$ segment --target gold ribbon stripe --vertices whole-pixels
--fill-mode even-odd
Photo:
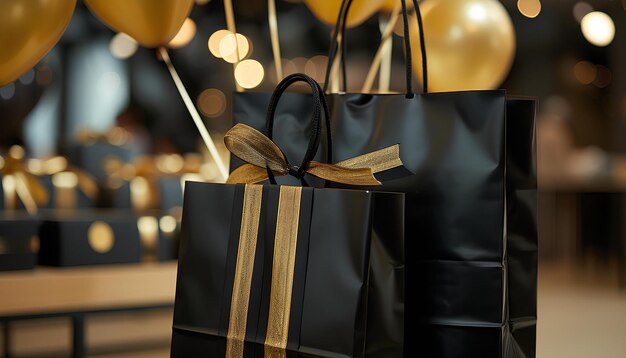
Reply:
[[[227,337],[226,357],[231,358],[236,358],[243,357],[249,301],[258,233],[261,210],[262,196],[262,186],[258,185],[246,185],[245,188],[240,230],[238,249],[231,301],[228,332]]]
[[[270,298],[269,317],[265,342],[265,349],[266,357],[278,357],[283,355],[276,349],[284,351],[287,345],[295,265],[302,187],[281,186],[280,190],[274,247]]]

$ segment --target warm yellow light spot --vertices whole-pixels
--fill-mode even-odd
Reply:
[[[162,217],[159,221],[159,225],[161,229],[164,233],[171,233],[175,231],[177,226],[177,222],[175,218],[172,216],[167,215]]]
[[[579,61],[574,67],[573,69],[576,80],[583,84],[588,84],[592,83],[595,79],[597,74],[597,70],[596,66],[591,63],[587,61]]]
[[[78,183],[78,179],[76,174],[72,172],[60,172],[52,176],[52,182],[55,187],[60,188],[75,188]]]
[[[517,5],[519,11],[525,16],[529,18],[534,18],[540,14],[541,8],[541,4],[540,0],[518,0]]]
[[[222,29],[213,33],[210,37],[208,41],[208,47],[210,51],[215,57],[220,58],[222,57],[219,50],[220,43],[223,38],[227,35],[231,34],[231,32],[227,30]]]
[[[201,113],[208,117],[217,117],[224,113],[226,106],[226,98],[223,92],[218,89],[212,88],[203,90],[198,97],[197,101],[198,107]]]
[[[134,55],[138,49],[138,45],[136,41],[131,37],[124,33],[118,33],[110,40],[109,48],[114,57],[121,59],[126,59]]]
[[[581,29],[584,36],[591,44],[601,47],[609,45],[612,41],[615,35],[615,26],[613,21],[610,16],[605,13],[599,11],[595,11],[589,13],[582,18],[581,23]]]
[[[146,249],[154,249],[156,246],[158,238],[158,232],[159,228],[157,219],[155,217],[147,216],[143,216],[138,219],[137,224],[142,244]]]
[[[157,167],[161,172],[168,173],[176,173],[182,170],[184,165],[184,161],[181,155],[177,154],[164,154],[157,156],[155,161]]]
[[[9,152],[9,156],[15,159],[23,159],[25,155],[25,151],[24,151],[23,147],[22,147],[18,145],[14,145],[10,147]]]
[[[221,57],[226,61],[230,63],[236,63],[247,56],[249,51],[249,45],[248,41],[246,37],[238,33],[236,37],[237,41],[235,43],[235,35],[229,33],[220,40],[219,47],[219,52]]]
[[[184,22],[180,29],[173,39],[169,42],[168,47],[173,48],[179,48],[184,46],[190,43],[195,36],[197,27],[195,22],[191,19],[187,17]]]
[[[250,59],[248,59],[241,62],[236,66],[235,71],[235,78],[238,84],[242,87],[248,89],[253,88],[259,85],[262,81],[264,77],[264,70],[262,65],[258,61]]]

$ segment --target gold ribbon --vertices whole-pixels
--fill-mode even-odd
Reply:
[[[95,201],[97,197],[99,189],[97,184],[93,177],[83,170],[69,164],[66,158],[61,156],[56,156],[45,159],[30,159],[27,163],[28,168],[31,173],[41,176],[46,175],[52,176],[52,181],[56,192],[55,197],[56,200],[55,207],[64,209],[73,208],[76,206],[76,196],[72,194],[76,187],[87,196],[91,201]]]
[[[298,230],[299,222],[302,187],[286,186],[281,186],[280,189],[274,246],[270,299],[269,316],[265,341],[265,357],[276,356],[276,350],[284,350],[287,345],[295,267]]]
[[[108,177],[107,186],[114,189],[119,187],[125,182],[130,182],[131,205],[135,211],[141,212],[158,206],[160,198],[158,188],[158,181],[162,178],[180,178],[182,191],[185,180],[208,181],[210,177],[204,174],[204,166],[202,157],[194,154],[187,154],[183,156],[179,154],[161,154],[154,156],[137,156],[132,163],[125,163],[117,157],[108,158],[103,165]]]
[[[226,133],[224,140],[226,147],[236,156],[248,163],[243,165],[232,172],[226,183],[256,183],[268,179],[267,168],[276,176],[283,176],[289,174],[289,165],[282,151],[266,136],[252,127],[238,123]],[[372,174],[404,165],[399,156],[399,144],[333,164],[329,164],[311,161],[307,164],[306,173],[322,179],[344,184],[373,186],[382,184]]]
[[[103,133],[91,131],[92,130],[86,129],[80,130],[76,136],[77,141],[80,143],[107,142],[113,145],[117,146],[121,146],[129,143],[132,139],[132,134],[122,127],[113,127],[108,131]]]
[[[270,293],[270,302],[266,335],[265,340],[265,358],[284,357],[288,341],[292,296],[294,279],[302,187],[286,186],[280,187],[276,224]],[[230,307],[226,354],[226,358],[242,358],[244,353],[244,346],[251,288],[262,203],[262,186],[247,184],[245,188],[244,199],[242,211],[237,256]]]
[[[19,146],[12,146],[9,151],[9,155],[5,157],[0,156],[0,172],[2,175],[2,184],[4,205],[8,209],[17,209],[17,198],[23,203],[26,210],[31,214],[35,214],[40,206],[45,204],[48,200],[48,194],[45,188],[34,174],[30,172],[26,165],[23,163],[24,152],[23,148]]]
[[[259,224],[261,211],[262,193],[262,186],[258,185],[246,185],[245,188],[240,230],[237,259],[232,292],[227,339],[226,357],[233,358],[243,357],[244,344],[250,295]]]

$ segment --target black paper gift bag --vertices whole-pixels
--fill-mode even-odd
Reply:
[[[301,353],[308,357],[401,357],[403,333],[403,249],[402,237],[403,195],[353,190],[318,189],[288,186],[258,185],[226,185],[190,182],[186,184],[173,332],[172,357],[242,357],[275,349]]]
[[[331,118],[332,152],[334,160],[341,160],[399,143],[402,162],[414,175],[386,181],[376,189],[406,193],[405,229],[407,263],[406,332],[418,332],[406,338],[406,357],[535,357],[537,258],[535,143],[534,138],[535,104],[534,100],[509,98],[503,90],[448,92],[413,94],[411,87],[411,59],[407,56],[407,93],[388,94],[339,93],[327,95]],[[310,95],[288,92],[275,110],[274,123],[269,124],[263,119],[271,94],[249,92],[235,93],[233,110],[235,123],[244,123],[264,132],[291,157],[309,141],[306,135],[298,135],[308,124]],[[277,178],[280,184],[297,183],[293,177]],[[328,63],[332,65],[338,46],[335,40]],[[237,170],[242,162],[233,156],[230,169]],[[412,54],[407,33],[404,53]],[[348,0],[343,0],[341,19],[347,12]],[[323,158],[327,147],[321,146],[317,158]],[[341,33],[341,21],[337,22],[334,33]],[[428,27],[419,33],[428,37]],[[310,179],[312,186],[322,185]]]
[[[172,357],[399,357],[403,356],[404,282],[404,194],[359,190],[313,188],[309,187],[247,184],[216,184],[187,182],[185,190],[172,342]],[[305,173],[324,179],[356,184],[377,182],[372,173],[400,165],[393,148],[353,159],[371,166],[356,169],[349,163],[328,164],[311,161],[319,145],[321,111],[326,109],[323,93],[314,80],[296,73],[280,83],[271,102],[274,106],[285,89],[294,82],[307,81],[313,90],[315,102],[309,146],[300,167],[291,165],[278,147],[258,131],[244,125],[236,125],[226,135],[225,142],[230,151],[248,162],[229,177],[229,182],[252,183],[283,175],[295,176],[305,183]]]

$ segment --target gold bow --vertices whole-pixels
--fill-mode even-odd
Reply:
[[[229,130],[224,137],[225,144],[231,153],[248,163],[241,166],[233,171],[228,178],[227,183],[256,183],[268,179],[267,169],[271,170],[274,175],[279,176],[287,175],[290,171],[290,167],[283,153],[278,146],[262,133],[247,125],[239,123]],[[392,146],[333,164],[322,163],[315,161],[310,161],[307,165],[305,172],[322,179],[344,184],[369,186],[382,185],[372,174],[404,165],[399,156],[399,144]]]
[[[56,189],[63,188],[72,188],[76,187],[80,190],[93,202],[97,199],[99,189],[95,179],[89,174],[81,169],[71,165],[65,157],[61,156],[54,156],[46,159],[30,159],[27,163],[28,168],[31,173],[40,176],[48,175],[52,177],[53,184]]]
[[[83,129],[79,131],[76,137],[77,141],[80,143],[107,142],[113,145],[122,146],[126,144],[132,140],[132,134],[124,128],[120,127],[113,127],[108,131],[104,133],[95,132],[88,129]]]
[[[208,181],[212,178],[209,171],[213,167],[203,164],[203,158],[197,154],[161,154],[154,156],[140,156],[135,158],[132,163],[124,163],[118,158],[108,158],[103,165],[108,177],[107,186],[111,188],[118,188],[125,182],[130,182],[131,205],[135,211],[141,212],[153,208],[157,208],[160,200],[158,186],[158,181],[162,178],[180,178],[181,188],[183,188],[185,180],[202,181]]]
[[[45,204],[48,200],[48,194],[45,188],[39,181],[35,175],[29,171],[23,161],[24,155],[24,151],[22,147],[18,146],[12,146],[9,151],[8,156],[4,157],[0,156],[0,174],[2,174],[2,184],[4,205],[8,209],[17,209],[17,198],[23,203],[26,210],[31,214],[36,214],[38,207]]]

